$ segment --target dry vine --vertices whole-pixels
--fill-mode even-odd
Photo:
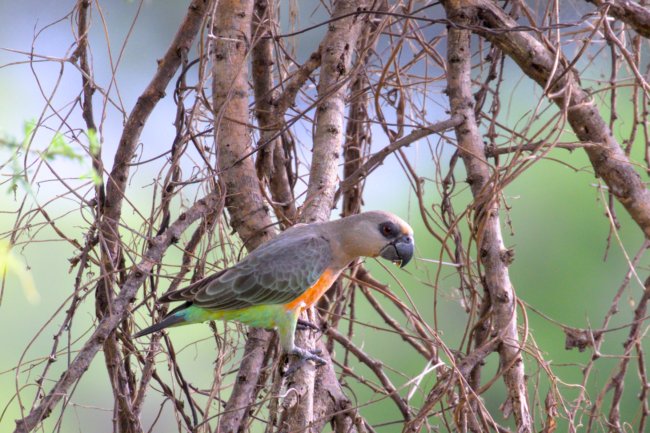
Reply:
[[[106,25],[105,3],[79,0],[66,17],[39,30],[31,51],[2,47],[21,60],[0,67],[30,69],[44,108],[22,138],[0,137],[0,186],[11,193],[3,198],[2,223],[12,221],[0,234],[1,309],[13,308],[3,297],[22,274],[16,259],[53,238],[64,243],[73,277],[61,304],[51,307],[36,336],[15,350],[19,361],[1,375],[16,384],[0,415],[3,430],[60,432],[75,423],[75,411],[92,404],[74,393],[97,367],[106,372],[109,385],[95,391],[111,398],[109,429],[119,433],[168,430],[194,432],[314,432],[435,431],[508,432],[646,431],[650,388],[646,360],[650,282],[644,266],[650,233],[650,139],[648,131],[650,9],[642,2],[615,0],[572,3],[570,14],[559,0],[531,3],[519,1],[449,0],[438,2],[335,0],[331,3],[260,0],[192,0],[150,78],[132,108],[124,108],[116,64],[108,82],[97,78],[94,64],[101,40],[91,29]],[[298,330],[298,345],[319,348],[330,363],[319,368],[310,363],[287,378],[282,375],[283,360],[273,332],[211,323],[209,338],[198,341],[175,340],[183,328],[135,342],[133,331],[162,317],[169,308],[155,301],[164,292],[224,268],[289,226],[359,213],[372,198],[372,186],[384,168],[410,201],[408,216],[423,254],[413,274],[392,273],[371,263],[354,263],[307,317],[319,330]],[[549,161],[597,177],[593,195],[607,221],[605,256],[616,250],[624,257],[619,286],[599,288],[612,297],[598,324],[558,321],[520,292],[506,231],[531,229],[510,215],[509,188]],[[580,361],[555,365],[537,330],[529,326],[532,316],[567,338],[553,344],[591,354]],[[62,59],[35,50],[38,34],[67,24],[73,29],[74,45]],[[155,109],[165,103],[175,108],[174,134],[167,143],[150,143],[142,138]],[[198,383],[186,352],[199,349],[214,361],[203,366],[212,383]],[[61,161],[88,161],[91,172],[82,178],[68,175]],[[452,331],[439,321],[449,307],[463,313],[463,325]],[[72,101],[60,102],[61,85],[73,73],[79,90]],[[57,64],[61,72],[44,84],[35,64]],[[576,168],[566,152],[585,152],[590,166]],[[322,35],[307,54],[297,49],[299,40]],[[527,98],[527,113],[509,113],[515,98]],[[631,253],[623,229],[634,228],[637,253]],[[110,115],[123,121],[119,137],[110,136]],[[147,199],[134,186],[153,172],[156,178],[145,188]],[[313,12],[315,25],[298,25],[295,17]],[[48,196],[44,183],[55,184],[56,197]],[[526,242],[517,244],[518,250],[536,249]],[[625,294],[631,306],[620,315]],[[136,37],[128,33],[121,50]],[[532,90],[520,90],[512,77]],[[32,347],[46,347],[34,357]],[[131,28],[145,3],[140,2]]]

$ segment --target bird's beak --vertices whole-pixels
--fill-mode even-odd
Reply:
[[[412,258],[414,251],[414,241],[412,236],[405,235],[386,245],[380,252],[380,256],[397,264],[401,267],[404,267]]]

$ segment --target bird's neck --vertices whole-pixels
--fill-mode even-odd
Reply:
[[[369,256],[368,251],[364,248],[368,240],[362,235],[363,231],[359,229],[358,225],[361,221],[356,221],[355,217],[350,217],[345,220],[338,220],[325,223],[329,225],[328,230],[331,235],[331,241],[335,264],[341,268],[346,267],[349,263],[361,256]]]

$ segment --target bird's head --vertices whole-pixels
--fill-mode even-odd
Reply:
[[[381,211],[366,212],[340,220],[347,221],[345,237],[348,249],[356,256],[381,257],[397,264],[401,267],[405,266],[412,258],[414,251],[414,243],[413,230],[405,221],[393,214]]]

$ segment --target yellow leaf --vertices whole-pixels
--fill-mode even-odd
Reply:
[[[10,273],[17,277],[20,282],[24,292],[25,296],[30,303],[34,304],[40,301],[40,296],[35,286],[31,273],[27,270],[22,262],[13,255],[9,243],[0,239],[0,274],[5,275]]]

